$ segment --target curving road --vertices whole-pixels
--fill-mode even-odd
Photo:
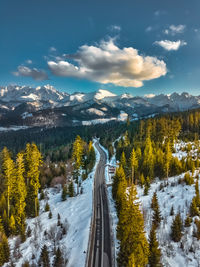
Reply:
[[[107,197],[105,185],[104,180],[105,182],[105,166],[107,158],[106,154],[100,147],[98,141],[95,145],[98,150],[100,154],[100,159],[96,169],[95,175],[94,186],[94,200],[93,198],[94,204],[93,215],[91,232],[89,249],[88,256],[87,267],[112,267],[112,247],[110,226],[109,213]]]

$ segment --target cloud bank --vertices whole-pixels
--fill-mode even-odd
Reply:
[[[182,46],[188,45],[187,44],[186,42],[181,40],[175,41],[166,40],[162,40],[160,41],[156,41],[155,44],[160,46],[166,50],[168,51],[177,50]]]
[[[48,78],[48,76],[46,72],[42,70],[38,70],[37,68],[30,68],[26,66],[20,65],[19,67],[18,65],[17,71],[12,73],[16,76],[30,77],[35,80],[38,81],[47,80]]]
[[[66,60],[54,61],[48,61],[48,65],[52,73],[57,76],[81,78],[82,79],[86,79],[104,84],[111,83],[118,86],[131,87],[141,87],[144,81],[155,79],[165,75],[167,70],[165,62],[155,57],[139,55],[138,50],[131,47],[120,48],[115,44],[113,38],[108,41],[101,41],[99,45],[94,46],[82,45],[75,54],[65,55]]]

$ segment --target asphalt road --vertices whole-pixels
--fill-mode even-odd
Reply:
[[[94,185],[94,197],[93,201],[94,201],[93,223],[91,232],[90,243],[90,247],[88,255],[88,267],[112,267],[112,252],[111,233],[110,228],[109,213],[108,204],[105,185],[104,180],[105,182],[105,173],[106,155],[104,151],[100,147],[98,143],[96,143],[96,147],[100,154],[100,160],[98,165],[96,169]]]

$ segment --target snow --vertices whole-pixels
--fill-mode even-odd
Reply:
[[[37,218],[29,219],[27,220],[27,224],[32,230],[32,234],[35,230],[36,238],[35,242],[33,237],[29,237],[25,242],[20,245],[20,250],[22,257],[17,262],[16,267],[21,267],[23,262],[26,260],[30,263],[36,261],[31,259],[34,252],[37,261],[40,255],[41,249],[45,243],[46,244],[50,254],[51,262],[53,259],[53,245],[52,240],[45,238],[44,233],[45,229],[49,234],[53,230],[54,233],[58,233],[59,229],[57,225],[57,215],[60,214],[61,218],[61,223],[68,227],[67,234],[59,241],[59,245],[63,250],[68,260],[67,266],[71,267],[78,266],[80,267],[85,266],[86,254],[88,244],[92,212],[93,190],[93,181],[96,167],[99,161],[100,157],[98,150],[94,146],[96,155],[96,162],[92,172],[91,172],[86,180],[82,182],[83,193],[72,198],[68,197],[66,201],[61,201],[61,192],[54,188],[46,189],[44,194],[47,194],[48,200],[52,214],[52,219],[48,219],[48,212],[44,212],[44,208],[47,200],[40,201],[40,214]],[[15,242],[17,238],[9,238],[9,242],[12,254],[14,250]],[[34,225],[41,225],[37,227]],[[93,143],[96,143],[95,139]]]
[[[116,120],[116,118],[112,117],[114,118],[105,118],[97,119],[86,121],[82,121],[82,125],[86,125],[84,126],[88,125],[101,124],[106,123],[110,121]]]
[[[26,118],[34,116],[32,114],[32,113],[25,112],[21,114],[22,118],[22,119],[26,119]]]
[[[106,114],[104,112],[95,108],[90,108],[86,110],[89,114],[94,114],[99,116],[103,116]]]
[[[120,111],[120,115],[118,117],[118,121],[126,121],[128,116],[128,114],[123,111]]]
[[[184,233],[182,239],[184,246],[184,252],[180,247],[180,243],[176,243],[171,240],[170,236],[171,230],[171,225],[174,217],[179,211],[182,219],[184,221],[189,211],[190,204],[192,199],[195,195],[195,190],[194,185],[188,186],[190,185],[180,184],[179,185],[178,180],[183,178],[185,174],[181,174],[181,175],[169,178],[168,181],[158,181],[158,180],[151,184],[150,190],[147,196],[143,196],[143,189],[139,186],[137,186],[137,190],[139,199],[141,203],[141,207],[143,211],[145,220],[145,228],[148,237],[150,231],[152,219],[153,212],[151,208],[151,200],[154,192],[156,191],[160,208],[162,219],[160,227],[158,228],[157,235],[162,254],[162,262],[164,266],[174,267],[191,266],[195,267],[200,265],[200,260],[200,245],[192,235],[194,227],[194,222],[189,228],[185,228]],[[190,252],[189,249],[193,244],[196,248],[195,253]],[[173,204],[174,210],[174,216],[170,216],[170,211]],[[163,185],[163,189],[160,190],[161,183]],[[195,176],[198,172],[196,170]]]
[[[30,128],[31,127],[25,126],[12,126],[10,127],[0,127],[0,132],[3,131],[15,131],[22,130]]]

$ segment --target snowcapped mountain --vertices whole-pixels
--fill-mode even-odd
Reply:
[[[143,117],[153,116],[153,115],[166,112],[182,111],[200,107],[200,96],[193,96],[185,92],[181,94],[175,93],[168,95],[161,94],[157,95],[150,94],[143,97],[134,96],[127,94],[117,95],[107,90],[101,89],[95,92],[84,93],[76,92],[78,93],[69,94],[65,92],[61,92],[49,85],[34,88],[27,86],[12,86],[0,87],[0,126],[20,125],[27,126],[45,126],[86,125],[98,123],[103,123],[112,120],[122,121],[126,119],[128,115],[134,120]]]

